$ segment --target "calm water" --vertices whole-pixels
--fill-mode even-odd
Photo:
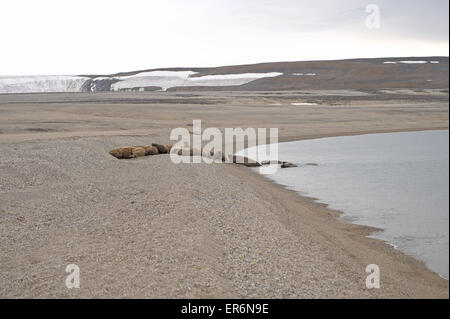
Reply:
[[[449,131],[429,131],[420,132],[378,134],[344,137],[327,138],[279,144],[279,158],[284,161],[288,161],[301,165],[297,168],[279,169],[275,174],[267,176],[277,182],[297,191],[303,195],[313,197],[335,209],[345,212],[341,218],[358,224],[377,227],[385,230],[372,236],[384,240],[404,252],[424,261],[429,268],[448,279],[449,270]],[[319,166],[300,166],[306,163],[317,163]]]

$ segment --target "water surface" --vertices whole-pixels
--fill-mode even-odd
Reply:
[[[448,279],[449,269],[449,138],[448,131],[415,132],[379,134],[327,138],[292,142],[279,144],[279,159],[299,164],[299,168],[280,169],[274,174],[266,176],[276,182],[307,196],[313,197],[335,209],[343,212],[342,218],[353,223],[376,227],[384,230],[372,236],[384,240],[400,250],[425,262],[428,268]],[[316,162],[317,166],[303,164]]]

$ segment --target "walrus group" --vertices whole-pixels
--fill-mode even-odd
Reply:
[[[250,167],[258,167],[263,165],[258,162],[248,158],[234,155],[232,156],[227,156],[220,151],[216,152],[212,151],[208,154],[203,153],[199,150],[192,147],[188,148],[180,148],[174,149],[174,144],[167,144],[165,145],[153,143],[151,146],[136,146],[113,149],[109,152],[110,154],[118,159],[127,159],[164,154],[168,154],[173,152],[180,156],[188,156],[200,155],[203,157],[208,157],[223,163],[227,162],[230,163],[234,163],[244,165]]]
[[[276,164],[280,164],[282,168],[286,168],[299,167],[295,164],[281,161],[265,161],[260,163],[254,160],[245,157],[233,155],[231,156],[227,156],[220,151],[215,152],[211,150],[210,154],[205,154],[198,150],[192,147],[188,148],[183,148],[173,149],[174,144],[165,144],[167,145],[152,143],[152,146],[135,146],[112,149],[109,153],[117,159],[129,159],[141,157],[165,154],[169,154],[173,151],[180,156],[189,154],[189,156],[200,155],[209,157],[224,163],[233,163],[243,165],[249,167],[259,167],[265,165]]]
[[[123,148],[112,149],[109,153],[113,156],[119,159],[128,159],[140,157],[156,155],[163,154],[169,154],[174,144],[163,145],[154,143],[150,146],[144,146],[122,147]]]

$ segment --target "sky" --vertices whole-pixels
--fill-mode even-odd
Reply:
[[[405,56],[449,56],[449,0],[443,0],[313,0],[126,0],[1,0],[0,5],[0,75],[107,74],[125,71],[167,67],[213,66],[268,62]],[[368,4],[375,4],[377,9],[366,12]]]

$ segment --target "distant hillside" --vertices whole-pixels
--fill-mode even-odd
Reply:
[[[230,90],[241,91],[245,90],[262,91],[285,90],[348,89],[416,88],[433,89],[443,89],[449,87],[449,57],[442,57],[398,58],[361,59],[326,61],[280,62],[206,68],[173,68],[144,70],[105,75],[55,76],[0,77],[0,93],[57,92],[90,92],[113,91],[144,91],[167,90],[175,91],[216,90]]]

